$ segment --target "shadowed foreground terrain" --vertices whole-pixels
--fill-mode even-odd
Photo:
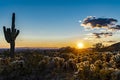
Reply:
[[[56,50],[51,50],[53,51],[47,50],[40,51],[38,50],[32,50],[20,51],[15,54],[15,59],[8,57],[8,51],[4,51],[0,56],[0,80],[119,80],[120,78],[120,52],[96,52],[88,49],[82,50],[80,50],[68,47],[67,47]]]

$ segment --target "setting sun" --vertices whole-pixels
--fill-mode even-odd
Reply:
[[[81,42],[77,44],[77,48],[82,49],[80,48],[84,48],[84,44]]]

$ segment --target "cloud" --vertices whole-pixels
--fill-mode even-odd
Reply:
[[[89,29],[89,31],[94,30],[94,32],[92,32],[92,36],[91,34],[87,35],[90,37],[90,36],[93,38],[99,38],[99,39],[104,37],[113,36],[114,32],[120,31],[120,25],[117,25],[118,20],[113,18],[97,18],[93,16],[88,16],[88,17],[84,19],[81,23],[81,27],[82,25],[85,29],[86,30],[88,31]]]
[[[83,21],[80,20],[77,22],[81,23]]]
[[[114,41],[110,40],[111,41],[104,41],[108,43],[114,43],[118,41]]]
[[[108,28],[113,26],[116,25],[117,21],[118,23],[117,19],[111,18],[97,18],[93,16],[87,16],[89,17],[85,18],[81,24],[81,26],[82,26],[88,29],[97,28]]]
[[[111,32],[102,32],[100,33],[94,33],[92,34],[96,37],[94,38],[99,38],[111,36],[114,34]]]
[[[84,36],[88,36],[83,39],[85,40],[93,40],[95,37],[93,33],[89,33]]]
[[[98,33],[94,32],[95,33],[90,33],[85,35],[88,36],[83,39],[88,40],[92,40],[96,38],[99,39],[104,37],[108,37],[113,35],[113,33],[111,32],[102,32]]]
[[[98,38],[98,39],[106,37],[113,36],[114,33],[118,31],[120,31],[120,25],[117,24],[118,20],[113,18],[97,18],[93,16],[88,16],[88,17],[84,19],[81,23],[81,27],[82,25],[85,29],[85,30],[89,31],[87,30],[92,31],[94,32],[91,33],[86,35],[89,37],[84,39]]]
[[[120,30],[120,25],[116,25],[115,27],[111,27],[108,29],[115,30]]]

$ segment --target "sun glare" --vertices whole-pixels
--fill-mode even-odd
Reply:
[[[81,49],[84,48],[84,44],[81,42],[77,44],[77,48]]]

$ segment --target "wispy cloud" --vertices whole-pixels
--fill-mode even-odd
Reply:
[[[110,40],[108,41],[104,41],[108,43],[114,43],[118,41]]]
[[[114,34],[111,32],[104,32],[106,33],[102,32],[100,33],[93,33],[96,38],[99,38],[111,36]]]

